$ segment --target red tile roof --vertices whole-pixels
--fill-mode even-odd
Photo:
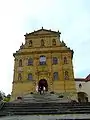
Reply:
[[[75,81],[86,82],[90,81],[90,74],[85,78],[75,78]]]
[[[90,73],[85,79],[86,81],[90,81]]]
[[[75,78],[75,81],[85,82],[85,79],[83,78]]]

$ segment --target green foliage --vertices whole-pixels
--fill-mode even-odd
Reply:
[[[5,102],[9,102],[11,97],[11,95],[9,93],[7,96],[3,98],[4,103]]]
[[[9,94],[6,96],[4,92],[0,91],[0,101],[9,102],[10,101],[11,95]]]
[[[10,98],[6,97],[2,100],[5,102],[9,102],[10,100]]]

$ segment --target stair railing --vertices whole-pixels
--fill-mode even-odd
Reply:
[[[0,105],[0,111],[2,109],[5,103],[3,102],[1,102]]]

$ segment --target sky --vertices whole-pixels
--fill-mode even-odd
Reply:
[[[42,25],[44,29],[49,29],[57,31],[59,30],[62,34],[61,35],[61,40],[65,40],[64,41],[67,45],[69,47],[74,50],[73,63],[74,70],[74,74],[75,78],[85,78],[90,72],[90,64],[89,66],[90,58],[90,52],[89,54],[90,48],[90,0],[0,0],[0,54],[0,83],[0,90],[6,93],[7,94],[11,93],[12,87],[14,65],[14,63],[13,53],[15,53],[19,48],[23,41],[24,44],[24,34],[27,33],[32,32],[35,30],[41,29]]]

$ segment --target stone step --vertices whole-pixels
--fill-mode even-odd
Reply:
[[[12,112],[16,111],[16,112],[20,111],[24,112],[22,111],[27,111],[25,112],[30,111],[28,112],[33,111],[58,111],[58,108],[50,108],[46,109],[48,108],[44,109],[46,108],[41,108],[29,109],[24,109],[20,108],[22,109],[18,108],[14,108],[16,109],[10,108],[5,110],[9,111],[7,112]]]
[[[4,106],[5,107],[9,108],[7,107],[14,107],[12,108],[19,107],[24,107],[22,108],[27,107],[28,108],[29,107],[30,108],[35,107],[33,108],[38,107],[38,108],[41,107],[61,107],[65,108],[63,107],[74,108],[90,108],[90,105],[86,105],[86,106],[81,104],[81,105],[77,103],[76,104],[64,103],[52,103],[54,102],[50,103],[40,103],[40,101],[37,105],[37,103],[5,103]]]
[[[36,108],[41,109],[64,109],[68,108],[66,109],[79,110],[90,110],[90,107],[76,107],[68,106],[70,107],[66,106],[38,106],[40,107],[36,106],[32,107],[34,106],[13,106],[15,107],[11,106],[4,106],[4,109],[23,109],[21,108],[26,109],[38,109]]]
[[[27,95],[23,97],[23,102],[56,102],[54,101],[58,102],[62,102],[60,103],[65,102],[69,102],[71,100],[66,99],[62,98],[64,99],[60,98],[59,99],[57,95],[46,94],[44,95],[37,94],[33,94],[35,95]]]
[[[37,93],[24,95],[22,98],[22,102],[28,102],[28,103],[32,102],[30,103],[35,102],[37,103],[42,102],[50,102],[48,103],[53,102],[60,102],[58,103],[62,102],[60,103],[65,102],[70,102],[70,100],[65,98],[66,97],[61,98],[60,99],[58,94],[51,94],[47,92],[43,94],[41,94]],[[14,100],[16,101],[12,101],[15,102],[19,102],[19,100]],[[20,102],[21,102],[21,101],[20,100]]]
[[[65,107],[63,106],[72,107],[90,107],[90,104],[88,103],[80,103],[82,104],[76,103],[75,104],[69,103],[59,103],[55,102],[49,103],[37,103],[39,104],[35,103],[31,102],[33,103],[23,103],[25,102],[15,103],[10,102],[8,103],[4,103],[4,106],[14,106],[12,107],[17,106],[23,106],[21,107],[26,106],[33,106],[31,107],[35,106],[39,107],[50,106],[61,106]]]
[[[49,103],[40,103],[40,101],[37,105],[37,103],[5,103],[3,107],[0,112],[0,115],[4,115],[2,114],[9,115],[23,115],[38,114],[74,114],[79,113],[77,114],[86,113],[90,113],[90,103],[86,103],[86,106],[85,103],[80,104],[78,103],[73,104],[67,103],[55,103],[57,102]]]
[[[7,115],[11,116],[12,115],[32,115],[45,114],[56,114],[54,115],[59,114],[90,114],[90,111],[68,111],[70,110],[66,111],[61,111],[57,110],[59,111],[54,110],[56,111],[52,110],[54,111],[50,111],[46,110],[48,111],[26,111],[28,112],[24,111],[20,111],[16,112],[18,111],[11,112],[7,111],[9,112],[3,112],[3,114],[0,110],[0,115],[4,114],[6,116]]]
[[[52,108],[57,109],[66,109],[66,108],[74,110],[90,110],[90,106],[85,106],[87,107],[83,106],[78,106],[80,107],[73,106],[69,106],[65,105],[67,106],[63,105],[65,106],[61,105],[63,106],[57,105],[59,106],[55,105],[49,106],[51,105],[45,106],[41,105],[41,106],[36,105],[34,106],[35,105],[29,106],[31,105],[26,106],[28,105],[24,106],[26,105],[22,106],[24,105],[20,106],[16,105],[17,106],[6,106],[8,105],[4,106],[4,109],[23,109],[21,108],[26,109],[38,109],[36,108],[40,109],[44,108],[45,109],[52,109],[50,108],[54,109]]]

